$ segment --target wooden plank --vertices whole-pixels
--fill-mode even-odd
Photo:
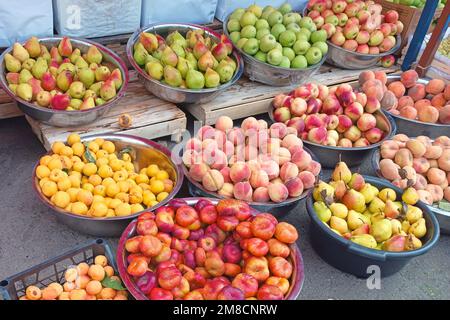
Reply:
[[[184,109],[191,113],[197,119],[207,124],[213,124],[216,119],[222,115],[226,115],[236,119],[267,112],[270,102],[274,96],[282,92],[288,92],[298,86],[275,87],[249,81],[245,76],[234,85],[225,91],[213,101],[202,104],[185,105]],[[359,75],[363,70],[344,70],[335,68],[325,64],[316,74],[311,77],[310,81],[323,84],[330,86],[342,83],[353,81],[358,79]],[[398,71],[398,66],[386,69],[380,67],[372,68],[373,71],[382,70],[389,74]]]

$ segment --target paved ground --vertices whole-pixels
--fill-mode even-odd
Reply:
[[[58,222],[47,207],[40,203],[32,190],[31,177],[32,167],[45,150],[32,132],[24,118],[16,118],[11,120],[0,120],[0,279],[30,267],[92,238],[73,231]],[[368,290],[365,281],[343,273],[326,264],[312,249],[309,242],[309,221],[304,205],[300,204],[285,219],[296,225],[300,233],[299,245],[304,258],[306,279],[299,299],[450,299],[450,237],[442,236],[439,242],[431,252],[412,261],[399,273],[382,280],[380,290]],[[369,175],[372,171],[366,163],[360,171]],[[110,239],[115,247],[118,239]],[[188,196],[185,190],[180,196]]]

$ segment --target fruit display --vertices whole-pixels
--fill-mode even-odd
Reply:
[[[327,0],[310,0],[308,4],[308,13],[309,23],[314,23],[318,30],[325,30],[327,35],[327,39],[333,44],[346,50],[363,54],[371,54],[376,55],[381,53],[388,52],[395,47],[397,41],[396,36],[401,34],[403,30],[403,23],[397,19],[400,17],[396,11],[390,10],[382,14],[382,6],[372,1],[348,0],[339,0],[335,1]]]
[[[215,88],[230,81],[233,77],[237,69],[237,63],[231,56],[233,49],[231,42],[223,35],[219,41],[205,33],[203,29],[188,30],[184,36],[178,31],[173,31],[165,38],[155,33],[143,32],[139,35],[139,39],[135,44],[133,48],[133,57],[135,62],[153,79],[170,86],[185,89],[192,89]]]
[[[97,46],[93,44],[84,52],[77,48],[77,44],[72,45],[71,41],[68,37],[64,37],[57,46],[48,47],[43,44],[35,37],[30,37],[23,46],[17,42],[13,45],[12,51],[4,56],[5,67],[7,72],[5,76],[9,89],[18,97],[37,106],[54,110],[79,111],[91,109],[104,104],[115,98],[123,83],[123,76],[121,70],[111,63],[103,61],[103,55]]]
[[[419,136],[415,138],[411,138],[403,134],[398,134],[391,140],[384,141],[381,146],[380,154],[379,173],[386,179],[390,181],[396,186],[402,189],[406,189],[411,186],[416,189],[420,200],[430,205],[434,204],[445,210],[448,210],[448,201],[450,201],[450,138],[446,136],[441,136],[433,140],[425,136]]]
[[[155,163],[151,163],[137,171],[132,158],[133,150],[127,147],[117,151],[114,142],[100,138],[87,142],[82,142],[77,134],[70,134],[67,139],[67,144],[56,142],[52,144],[52,152],[41,157],[35,171],[39,193],[56,207],[74,214],[95,218],[103,218],[127,216],[143,211],[146,207],[152,207],[167,198],[174,188],[175,180],[168,168],[161,168]]]
[[[448,58],[450,58],[450,36],[447,36],[446,38],[442,40],[438,48],[438,52],[442,55]]]
[[[292,276],[296,271],[292,259],[293,246],[299,237],[295,227],[285,222],[278,222],[274,216],[268,213],[260,213],[254,216],[248,204],[242,201],[231,199],[220,200],[216,205],[206,198],[198,200],[195,205],[189,205],[184,199],[176,199],[167,206],[159,208],[154,212],[145,212],[136,221],[136,233],[127,238],[121,238],[126,255],[122,258],[126,264],[124,270],[141,293],[151,300],[170,300],[174,299],[195,300],[283,300],[293,284]]]
[[[376,91],[371,89],[359,93],[348,84],[343,84],[330,88],[324,85],[311,83],[307,83],[286,94],[278,94],[273,101],[273,115],[274,121],[285,124],[290,128],[295,128],[300,138],[305,141],[327,146],[353,148],[364,147],[380,142],[388,133],[388,127],[378,117],[377,112],[380,108],[380,103],[375,95]],[[384,75],[377,72],[377,76]]]
[[[94,259],[94,263],[90,265],[85,262],[80,263],[77,265],[69,268],[65,271],[64,276],[65,282],[61,284],[56,282],[51,283],[43,288],[40,288],[34,285],[26,287],[25,294],[18,299],[21,300],[128,300],[128,293],[123,286],[120,278],[116,276],[114,268],[108,264],[107,258],[103,255],[97,255]]]
[[[186,175],[192,180],[196,181],[206,190],[211,193],[216,193],[218,197],[233,198],[250,202],[266,203],[270,202],[281,203],[291,198],[298,198],[307,190],[312,188],[321,170],[321,165],[312,158],[311,154],[304,150],[302,142],[298,137],[297,130],[282,123],[275,123],[269,127],[266,121],[249,117],[242,122],[241,127],[234,127],[232,119],[223,115],[215,122],[215,128],[208,126],[201,127],[195,137],[189,140],[186,145],[183,156],[183,161],[187,169]]]
[[[385,0],[388,2],[397,3],[395,4],[400,4],[411,7],[412,8],[422,8],[425,6],[426,0]],[[447,1],[448,0],[440,0],[438,4],[438,9],[444,7]]]
[[[450,124],[450,84],[446,84],[442,79],[432,79],[425,83],[421,83],[418,75],[415,70],[408,70],[401,74],[400,79],[392,81],[386,86],[386,81],[384,84],[377,79],[372,71],[365,71],[360,74],[359,81],[361,87],[365,90],[374,90],[373,87],[382,88],[382,90],[378,89],[377,96],[381,102],[381,107],[385,110],[394,115],[403,117],[409,119],[427,123]]]
[[[267,6],[263,8],[255,4],[251,5],[247,9],[239,8],[234,11],[229,17],[226,26],[230,38],[233,43],[245,53],[264,63],[279,67],[297,69],[303,69],[318,64],[328,52],[327,39],[327,33],[323,30],[317,30],[315,24],[308,18],[303,18],[299,13],[293,12],[291,7],[287,2],[277,9],[272,6]]]
[[[419,199],[419,193],[413,188],[409,187],[403,192],[402,196],[398,197],[396,191],[389,188],[379,189],[375,186],[365,182],[364,177],[358,173],[352,173],[344,162],[338,162],[332,174],[332,180],[328,183],[321,180],[314,190],[313,197],[315,201],[313,206],[318,218],[337,234],[359,245],[372,249],[399,252],[419,249],[423,246],[421,239],[427,234],[427,226],[421,209],[415,205]]]

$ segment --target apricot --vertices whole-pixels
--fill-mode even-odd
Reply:
[[[409,88],[408,93],[408,94],[414,101],[418,101],[424,99],[426,95],[425,89],[425,85],[421,84],[415,84],[413,87]]]
[[[446,85],[444,81],[440,79],[431,79],[426,86],[426,92],[433,95],[437,95],[441,93],[446,89]]]
[[[400,116],[404,117],[405,118],[413,120],[417,118],[417,109],[411,106],[406,106],[402,108],[401,108],[399,112]]]
[[[426,106],[418,110],[418,119],[423,122],[431,123],[435,123],[438,121],[439,117],[439,111],[435,108],[432,106]]]
[[[88,274],[93,280],[95,280],[102,281],[103,280],[105,276],[105,272],[103,267],[99,265],[92,265],[89,267]]]
[[[441,201],[444,197],[444,192],[442,188],[438,185],[432,184],[428,184],[425,189],[427,191],[431,194],[433,203]]]
[[[116,290],[115,290],[111,288],[103,288],[100,293],[99,295],[101,299],[114,299],[114,298],[116,295]]]
[[[375,71],[374,73],[375,79],[378,79],[384,86],[387,82],[387,77],[385,72],[383,71]]]
[[[439,168],[445,171],[450,171],[450,149],[447,149],[443,150],[442,154],[439,158],[438,160],[438,164]]]
[[[86,292],[90,295],[94,295],[94,296],[98,294],[102,291],[102,284],[97,280],[93,280],[89,282],[86,287]]]
[[[441,93],[439,94],[434,96],[431,100],[431,105],[439,109],[445,106],[447,101],[446,100],[444,97],[443,93]]]
[[[414,70],[409,70],[407,71],[402,73],[401,77],[401,81],[406,88],[410,88],[414,86],[418,80],[419,78],[418,73]]]
[[[105,266],[104,268],[105,272],[108,277],[112,277],[113,276],[115,272],[113,268],[110,266]]]
[[[450,124],[450,104],[445,106],[439,110],[439,119],[440,123],[445,124]]]
[[[85,290],[83,289],[75,289],[71,291],[70,292],[69,294],[70,300],[86,300],[87,296],[87,294]]]
[[[428,99],[423,99],[416,101],[414,104],[414,106],[417,110],[418,111],[422,109],[423,107],[427,106],[431,106],[431,101]]]
[[[388,90],[390,91],[399,99],[405,95],[406,89],[402,82],[400,81],[394,81],[388,85]]]
[[[38,287],[34,286],[30,286],[26,288],[26,292],[25,292],[27,300],[40,300],[42,296],[42,292],[41,291]]]

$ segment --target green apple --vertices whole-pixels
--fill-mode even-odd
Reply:
[[[246,41],[243,48],[244,52],[250,55],[253,55],[257,53],[259,49],[258,39],[252,38]]]
[[[246,27],[244,26],[250,25],[254,26],[256,24],[257,18],[254,13],[247,11],[242,15],[242,16],[240,20],[239,20],[241,27]]]
[[[328,50],[328,46],[326,42],[320,41],[319,42],[315,42],[312,46],[312,47],[316,47],[320,49],[322,54],[323,55],[327,54]]]
[[[265,7],[264,6],[263,11],[261,17],[263,19],[268,20],[269,15],[277,10],[272,6],[269,5]]]
[[[258,29],[256,35],[256,39],[260,40],[263,37],[268,34],[270,34],[270,30],[268,29]]]
[[[235,31],[231,33],[230,34],[230,39],[233,43],[237,44],[237,42],[241,39],[241,35],[240,32],[236,31]]]
[[[277,24],[282,24],[283,20],[283,16],[279,11],[275,11],[271,13],[270,14],[267,19],[269,24],[271,27]]]
[[[281,50],[276,49],[272,49],[272,50],[268,52],[267,57],[267,62],[272,65],[278,66],[281,62],[283,57]]]
[[[227,24],[227,28],[229,32],[240,31],[241,29],[241,27],[239,21],[240,20],[230,19]]]
[[[296,36],[294,32],[289,30],[286,30],[279,35],[279,39],[278,39],[280,43],[283,47],[292,47],[293,45],[296,41]]]
[[[295,22],[298,24],[299,24],[302,18],[302,17],[299,13],[295,12],[292,14],[294,15],[296,20]]]
[[[254,38],[256,37],[256,33],[257,31],[255,27],[251,25],[247,25],[241,29],[240,35],[242,38],[246,38],[251,39],[249,38]]]
[[[261,51],[266,53],[273,49],[274,49],[277,44],[276,38],[271,34],[267,34],[260,39],[260,49]]]
[[[244,13],[245,13],[246,10],[242,8],[239,8],[237,9],[231,14],[229,20],[234,19],[239,21]]]
[[[250,5],[247,9],[247,11],[254,13],[257,18],[259,18],[261,17],[263,8],[255,4]]]
[[[302,28],[305,28],[311,31],[312,33],[313,29],[313,25],[314,27],[315,25],[313,21],[310,17],[306,16],[300,20],[299,26]]]
[[[288,30],[290,30],[296,33],[300,31],[301,29],[297,23],[291,23],[286,26],[287,31]]]
[[[244,46],[248,40],[247,38],[243,38],[239,39],[236,45],[238,48],[243,49]]]
[[[254,58],[260,61],[265,63],[267,60],[267,54],[261,51],[258,51],[254,56]]]
[[[313,47],[309,48],[305,55],[306,59],[307,59],[308,65],[313,65],[318,63],[322,58],[322,53],[320,49],[316,47]]]
[[[304,40],[298,40],[294,43],[293,48],[293,49],[297,56],[298,55],[302,55],[306,54],[306,53],[311,46],[309,42]]]
[[[272,26],[271,33],[274,35],[276,39],[278,39],[280,34],[285,31],[286,31],[286,27],[283,24],[279,23],[281,24],[276,24]]]
[[[324,30],[318,30],[311,33],[310,41],[313,43],[319,42],[325,42],[327,39],[327,32]]]
[[[264,29],[270,29],[270,26],[268,22],[267,21],[267,20],[262,19],[258,19],[256,23],[255,22],[255,26],[257,30]]]
[[[283,56],[279,65],[277,66],[285,68],[290,68],[291,62],[288,57],[284,56]]]
[[[292,13],[288,13],[283,16],[283,24],[286,26],[291,23],[296,23],[296,16]]]
[[[279,7],[279,11],[283,14],[291,13],[292,9],[291,5],[287,2],[284,3],[284,4]]]
[[[283,47],[282,46],[279,42],[277,42],[274,49],[277,49],[282,52]]]
[[[311,33],[312,33],[309,29],[305,28],[301,28],[299,32],[305,34],[307,37],[308,42],[310,38],[311,37]]]
[[[283,56],[287,57],[291,62],[295,57],[296,55],[293,49],[292,48],[284,47],[282,51],[283,55]]]
[[[291,68],[298,69],[305,69],[308,65],[307,59],[302,55],[297,55],[291,62]]]

